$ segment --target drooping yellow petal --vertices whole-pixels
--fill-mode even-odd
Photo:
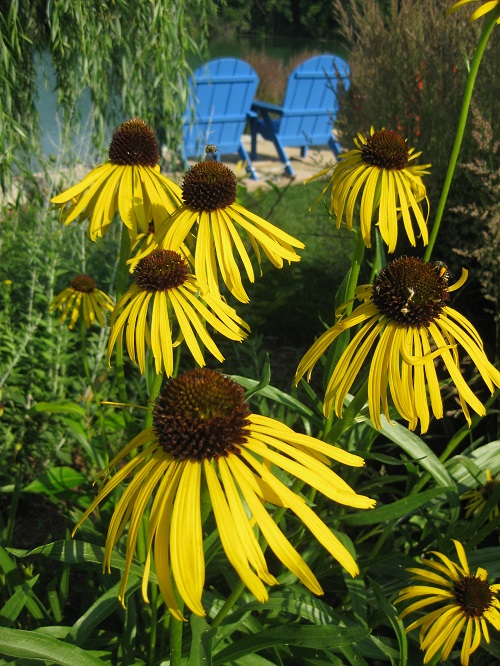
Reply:
[[[252,529],[241,498],[230,471],[225,458],[220,458],[218,462],[218,467],[221,477],[231,513],[240,535],[246,555],[251,565],[262,580],[270,585],[274,585],[278,584],[277,579],[269,573],[263,552]]]
[[[312,532],[315,537],[346,570],[352,577],[356,576],[359,572],[356,562],[352,556],[339,540],[329,529],[314,512],[310,509],[302,498],[296,495],[283,484],[277,480],[265,466],[260,463],[243,449],[241,453],[249,465],[255,469],[259,476],[269,483],[272,476],[273,489],[308,528]]]
[[[201,600],[205,576],[200,501],[201,467],[199,463],[187,460],[177,463],[183,466],[173,506],[170,539],[170,548],[173,576],[181,596],[192,611],[197,615],[204,616],[205,612]]]
[[[297,576],[305,586],[316,594],[322,594],[322,589],[312,571],[289,542],[263,506],[255,493],[249,480],[253,476],[249,468],[236,456],[229,456],[226,461],[241,491],[246,502],[265,538],[270,547],[276,555],[291,572]]]
[[[177,603],[172,582],[170,566],[170,548],[172,525],[173,505],[177,492],[180,480],[185,468],[185,461],[172,463],[173,469],[171,479],[162,487],[163,493],[152,508],[151,518],[155,520],[157,527],[154,542],[154,558],[159,587],[163,598],[173,616],[182,621],[184,618]]]
[[[253,572],[249,564],[244,545],[240,538],[240,525],[236,523],[223,492],[216,474],[210,462],[205,460],[203,467],[213,509],[222,545],[229,560],[242,580],[258,600],[262,603],[268,599],[268,593],[259,577]]]

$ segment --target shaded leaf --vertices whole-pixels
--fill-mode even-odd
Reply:
[[[443,487],[439,487],[414,495],[407,496],[388,505],[377,508],[366,512],[347,515],[343,516],[343,522],[350,525],[371,525],[399,518],[414,511],[420,507],[426,504],[436,497],[442,495],[446,492],[455,490],[453,488]]]
[[[59,494],[76,487],[88,481],[84,475],[71,467],[62,466],[50,469],[40,475],[39,477],[23,488],[24,492],[53,495]]]
[[[35,659],[46,659],[52,664],[60,664],[64,666],[101,666],[106,663],[78,647],[63,642],[54,638],[29,631],[12,629],[0,627],[0,653],[13,657]]]
[[[291,645],[300,645],[315,648],[327,648],[339,647],[357,642],[369,635],[369,630],[361,627],[341,627],[332,625],[322,626],[306,626],[294,626],[292,632],[289,626],[272,628],[236,641],[214,656],[213,665],[223,665],[242,656],[267,648]]]

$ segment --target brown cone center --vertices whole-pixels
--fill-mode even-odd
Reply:
[[[178,253],[172,250],[156,249],[140,260],[135,269],[133,276],[135,282],[143,291],[152,292],[159,292],[178,287],[182,285],[187,279],[189,272],[189,266],[186,260]]]
[[[445,266],[440,262],[428,263],[418,258],[402,257],[391,262],[379,272],[373,283],[372,294],[372,300],[379,310],[390,319],[401,325],[408,327],[428,327],[431,322],[439,316],[449,299],[448,284],[449,275]]]
[[[96,287],[96,283],[94,279],[88,275],[82,274],[74,277],[72,281],[70,286],[76,291],[84,293],[91,293]]]
[[[364,162],[372,166],[388,170],[402,170],[408,165],[409,157],[409,153],[406,140],[396,131],[382,129],[367,138],[366,143],[361,150],[361,156]]]
[[[467,576],[454,583],[454,592],[456,600],[462,610],[469,618],[480,617],[484,617],[484,612],[490,608],[493,598],[493,593],[488,583],[488,581],[476,576]]]
[[[182,194],[184,203],[193,209],[202,212],[210,212],[228,207],[234,203],[236,199],[237,184],[236,177],[230,169],[218,161],[208,160],[194,165],[185,175],[182,185]]]
[[[119,165],[130,166],[137,165],[150,167],[154,167],[158,164],[159,158],[158,146],[154,131],[143,121],[139,118],[135,118],[121,124],[114,132],[109,148],[109,160],[113,163]]]
[[[240,385],[218,372],[207,368],[189,371],[170,381],[165,385],[156,401],[153,413],[153,426],[160,446],[176,459],[198,461],[217,459],[238,452],[246,440],[246,428],[250,411],[244,399],[244,390]]]

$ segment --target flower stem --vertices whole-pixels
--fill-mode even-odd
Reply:
[[[128,272],[127,263],[130,253],[130,239],[127,227],[123,223],[122,227],[119,260],[118,265],[116,283],[116,302],[118,302],[125,292],[128,280]],[[123,356],[123,352],[121,346],[117,346],[116,359],[115,364],[119,398],[122,403],[128,404],[128,396],[125,377]],[[130,420],[130,415],[128,411],[124,410],[124,416],[125,424],[128,424]]]
[[[169,630],[170,628],[170,666],[181,666],[182,661],[182,640],[184,621],[177,619],[172,615],[170,615]],[[174,587],[174,592],[179,612],[182,614],[184,611],[184,601],[176,589]]]
[[[149,655],[148,666],[154,666],[156,663],[156,648],[157,638],[158,616],[158,606],[159,602],[158,593],[158,588],[156,584],[152,583],[150,596],[151,598],[151,613],[149,643]]]
[[[464,134],[471,100],[476,78],[480,63],[490,35],[500,14],[500,8],[489,13],[485,21],[482,33],[478,43],[470,69],[465,89],[455,140],[451,154],[442,190],[428,244],[426,250],[424,257],[424,261],[429,261],[432,253],[443,215],[457,162]]]
[[[177,619],[172,616],[170,619],[170,666],[180,666],[182,659],[182,647],[183,621]]]
[[[355,294],[355,290],[357,286],[361,266],[364,254],[365,246],[361,231],[359,228],[356,232],[356,238],[347,285],[346,284],[345,302],[352,300]],[[349,315],[352,310],[353,304],[350,304],[345,312]]]
[[[365,245],[360,229],[355,232],[356,238],[352,258],[344,294],[340,300],[344,303],[348,303],[345,310],[346,315],[351,314],[353,307],[353,302],[365,249]],[[325,387],[341,355],[348,345],[350,335],[348,331],[344,331],[339,337],[335,346],[331,346],[326,361],[324,378]],[[332,428],[334,413],[333,407],[328,417],[325,420],[325,425],[323,433],[323,438],[325,438]]]
[[[368,380],[366,380],[360,388],[356,395],[352,399],[349,404],[344,410],[342,418],[337,419],[334,426],[329,429],[327,436],[326,431],[323,438],[326,442],[331,443],[337,442],[343,432],[350,427],[365,404],[368,396]]]
[[[82,361],[85,377],[88,383],[91,392],[96,404],[101,431],[101,435],[102,451],[106,452],[107,446],[105,428],[105,424],[102,406],[100,403],[98,394],[95,388],[90,372],[88,364],[87,343],[87,331],[84,318],[82,315],[80,324],[81,330],[81,351]],[[90,444],[94,455],[95,460],[94,461],[97,466],[102,468],[105,463],[100,454],[96,449],[93,443],[93,438],[89,437]]]
[[[161,388],[164,375],[162,374],[157,374],[154,379],[152,383],[149,398],[149,402],[152,406],[159,394]],[[150,408],[146,414],[144,427],[147,428],[152,425],[153,417],[153,412]]]

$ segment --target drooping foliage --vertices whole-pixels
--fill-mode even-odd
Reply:
[[[213,8],[213,0],[105,0],[101,2],[62,0],[46,1],[0,0],[0,140],[1,144],[0,179],[5,184],[13,164],[23,165],[26,156],[35,152],[38,134],[38,117],[35,104],[37,63],[42,54],[50,53],[55,74],[58,100],[66,119],[74,111],[76,102],[87,87],[91,92],[94,141],[97,145],[103,140],[106,123],[110,118],[140,116],[152,126],[164,128],[166,143],[175,149],[179,134],[180,116],[185,105],[186,81],[189,72],[188,55],[202,53],[206,42],[207,13]]]

